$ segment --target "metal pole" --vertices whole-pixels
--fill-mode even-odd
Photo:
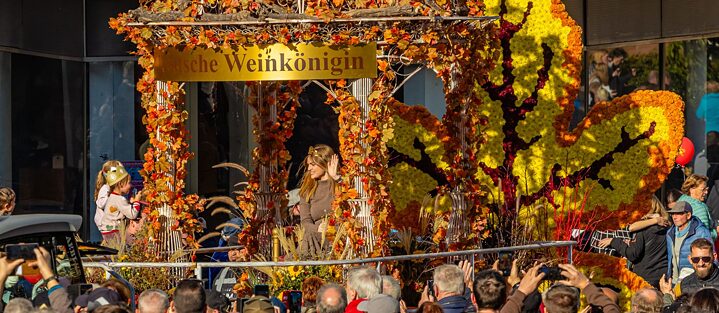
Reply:
[[[509,247],[478,249],[461,251],[417,254],[368,258],[363,258],[347,260],[307,261],[260,262],[176,262],[90,262],[82,264],[86,267],[98,267],[102,266],[117,267],[142,267],[147,268],[180,267],[238,267],[242,268],[249,267],[279,267],[302,266],[314,266],[337,265],[359,264],[392,261],[399,261],[430,258],[439,258],[477,254],[488,254],[509,251],[529,250],[536,249],[551,248],[572,247],[578,243],[575,241],[554,241],[552,242],[543,242],[525,245]]]
[[[427,21],[431,22],[450,21],[480,21],[488,23],[498,19],[498,16],[483,16],[479,17],[463,16],[449,16],[445,17],[439,16],[416,16],[412,17],[402,16],[397,16],[393,17],[377,17],[355,18],[339,18],[327,20],[321,19],[281,19],[267,18],[260,20],[234,21],[205,21],[195,22],[173,21],[139,22],[131,22],[126,25],[130,27],[155,26],[217,26],[250,25],[284,24],[327,23],[346,23],[369,22],[387,22],[410,21]],[[481,26],[487,25],[483,23]]]

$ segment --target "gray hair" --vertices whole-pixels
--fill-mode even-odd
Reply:
[[[163,291],[159,289],[149,289],[142,292],[138,299],[138,308],[141,313],[163,313],[167,311],[169,307],[169,298],[167,294]]]
[[[445,292],[454,294],[463,295],[465,290],[464,279],[464,272],[456,265],[447,264],[436,267],[433,274],[434,284],[438,288],[440,292]]]
[[[359,267],[349,271],[347,278],[347,284],[350,289],[358,293],[359,298],[370,298],[381,293],[382,283],[381,277],[377,271],[370,267]]]
[[[342,313],[345,311],[347,304],[347,295],[345,289],[340,286],[339,284],[329,283],[322,286],[319,290],[317,294],[317,307],[318,313]],[[326,296],[326,292],[333,292],[337,293],[333,296],[339,296],[337,298],[330,296]]]
[[[393,276],[386,275],[381,276],[382,280],[382,293],[390,296],[397,300],[401,299],[400,298],[401,292],[400,284]]]
[[[657,313],[661,312],[664,305],[663,301],[663,297],[662,293],[653,288],[647,287],[639,290],[632,296],[631,301],[631,313]]]
[[[4,312],[15,313],[24,313],[29,312],[33,310],[33,303],[27,299],[23,298],[14,298],[9,301],[5,307]]]

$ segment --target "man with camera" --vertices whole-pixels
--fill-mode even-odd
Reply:
[[[421,306],[424,302],[433,301],[436,297],[436,303],[440,305],[445,313],[463,313],[469,311],[473,311],[473,306],[464,295],[465,293],[465,272],[459,266],[451,264],[445,264],[434,269],[433,278],[433,286],[426,285],[418,306]]]
[[[541,264],[530,268],[520,282],[518,287],[515,291],[507,300],[507,302],[500,311],[502,313],[520,313],[527,295],[535,291],[540,283],[544,280],[550,280],[557,281],[543,294],[543,303],[545,307],[545,313],[565,312],[569,311],[573,312],[577,312],[579,308],[580,297],[580,293],[584,293],[587,299],[588,303],[600,308],[606,313],[620,313],[620,308],[583,274],[570,264],[561,264],[557,268],[547,267]]]

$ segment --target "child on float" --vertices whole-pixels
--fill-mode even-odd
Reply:
[[[107,201],[110,195],[111,191],[106,181],[106,177],[105,176],[109,170],[113,167],[123,167],[122,163],[116,160],[108,160],[102,165],[102,169],[98,172],[96,180],[96,186],[94,196],[95,201],[96,205],[96,209],[94,217],[94,221],[99,230],[104,214],[104,208]]]
[[[0,216],[4,216],[12,214],[14,210],[16,201],[16,195],[14,191],[10,188],[6,187],[0,187]]]
[[[120,240],[120,227],[129,220],[133,220],[138,218],[141,208],[141,204],[136,199],[137,195],[132,197],[129,202],[125,197],[130,191],[133,186],[130,184],[131,178],[123,166],[111,167],[105,174],[105,180],[111,192],[104,206],[104,215],[99,226],[99,228],[105,242]]]

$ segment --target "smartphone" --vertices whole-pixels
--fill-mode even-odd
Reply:
[[[269,298],[269,286],[265,284],[258,284],[254,286],[254,290],[253,294],[259,296],[264,296]]]
[[[539,269],[540,273],[545,273],[543,280],[557,281],[567,279],[561,274],[562,270],[562,269],[558,267],[551,267],[543,266]]]
[[[38,243],[30,243],[26,244],[22,243],[20,244],[9,244],[5,245],[5,250],[7,257],[7,259],[12,260],[22,259],[29,260],[36,260],[36,256],[33,250],[38,247]]]
[[[428,288],[428,295],[430,296],[434,296],[433,281],[434,280],[427,280],[426,285]]]
[[[284,291],[282,299],[287,307],[289,313],[301,313],[302,305],[302,292],[295,290],[291,290],[289,291]]]
[[[499,259],[498,266],[498,270],[501,271],[502,275],[506,277],[509,277],[511,273],[512,264],[513,260],[513,253],[511,252],[499,252],[498,261]]]

